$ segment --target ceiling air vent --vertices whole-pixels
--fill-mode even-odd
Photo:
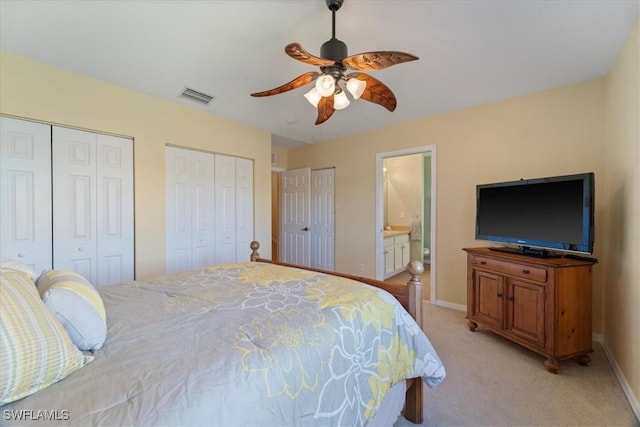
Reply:
[[[183,91],[180,96],[202,104],[207,105],[214,99],[214,97],[187,87]]]

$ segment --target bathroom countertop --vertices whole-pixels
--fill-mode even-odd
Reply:
[[[386,237],[391,237],[404,234],[409,234],[411,230],[410,231],[410,227],[405,227],[399,226],[393,227],[389,230],[384,230],[383,232],[383,236]]]

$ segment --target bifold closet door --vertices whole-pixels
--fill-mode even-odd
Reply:
[[[213,154],[167,146],[165,150],[166,156],[166,257],[166,272],[170,273],[203,267],[215,263],[215,238],[214,197],[215,163]]]
[[[55,269],[66,269],[76,271],[97,285],[105,285],[134,279],[133,152],[133,142],[129,139],[66,128],[53,127],[52,137],[53,215],[53,265]]]
[[[249,261],[251,252],[250,243],[253,239],[253,207],[253,160],[231,156],[216,154],[215,216],[217,241],[216,242],[216,262],[221,263],[229,263]]]
[[[29,266],[38,273],[43,270],[52,268],[51,180],[51,126],[39,123],[5,117],[0,118],[0,256],[18,260]]]
[[[253,170],[253,161],[248,159],[240,158],[236,158],[236,262],[250,261],[250,257],[251,253],[250,244],[254,237],[254,206],[253,201],[254,197]]]

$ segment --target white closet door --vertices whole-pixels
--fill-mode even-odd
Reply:
[[[96,196],[96,151],[96,134],[72,129],[53,127],[53,205],[54,269],[65,270],[72,270],[82,275],[92,283],[97,284]]]
[[[166,240],[166,273],[172,273],[191,269],[192,250],[191,245],[191,205],[191,159],[189,151],[171,147],[165,147],[166,161],[166,227],[167,231]]]
[[[172,147],[166,147],[166,213],[167,217],[166,254],[166,272],[170,273],[198,268],[215,263],[215,233],[214,202],[215,163],[213,154]]]
[[[215,263],[215,219],[213,214],[214,206],[215,159],[213,154],[202,152],[192,151],[192,170],[193,172],[191,189],[192,195],[192,216],[191,220],[192,228],[192,268],[201,268]]]
[[[236,158],[236,262],[249,261],[251,252],[250,244],[254,236],[253,195],[253,161],[248,159]]]
[[[51,127],[47,125],[0,116],[0,256],[21,261],[38,273],[45,269],[52,269],[51,185]]]
[[[97,245],[97,284],[111,284],[134,279],[134,225],[133,178],[133,145],[130,139],[106,135],[98,134],[97,139]]]
[[[53,216],[54,268],[76,271],[98,286],[133,279],[133,220],[132,145],[130,140],[104,136],[89,132],[65,128],[53,127],[52,153],[53,157]]]
[[[216,245],[216,259],[217,263],[231,263],[236,262],[236,158],[231,156],[219,155],[215,155],[215,215],[217,240]]]

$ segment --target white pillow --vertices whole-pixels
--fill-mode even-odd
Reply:
[[[61,380],[91,361],[93,357],[84,355],[74,346],[65,330],[41,301],[33,281],[25,273],[16,271],[3,271],[0,278],[0,406],[32,394],[52,384]]]
[[[93,351],[101,348],[106,339],[107,326],[105,309],[100,295],[87,279],[75,272],[51,270],[42,274],[37,282],[37,287],[43,301],[48,308],[59,319],[75,345],[81,350]]]

